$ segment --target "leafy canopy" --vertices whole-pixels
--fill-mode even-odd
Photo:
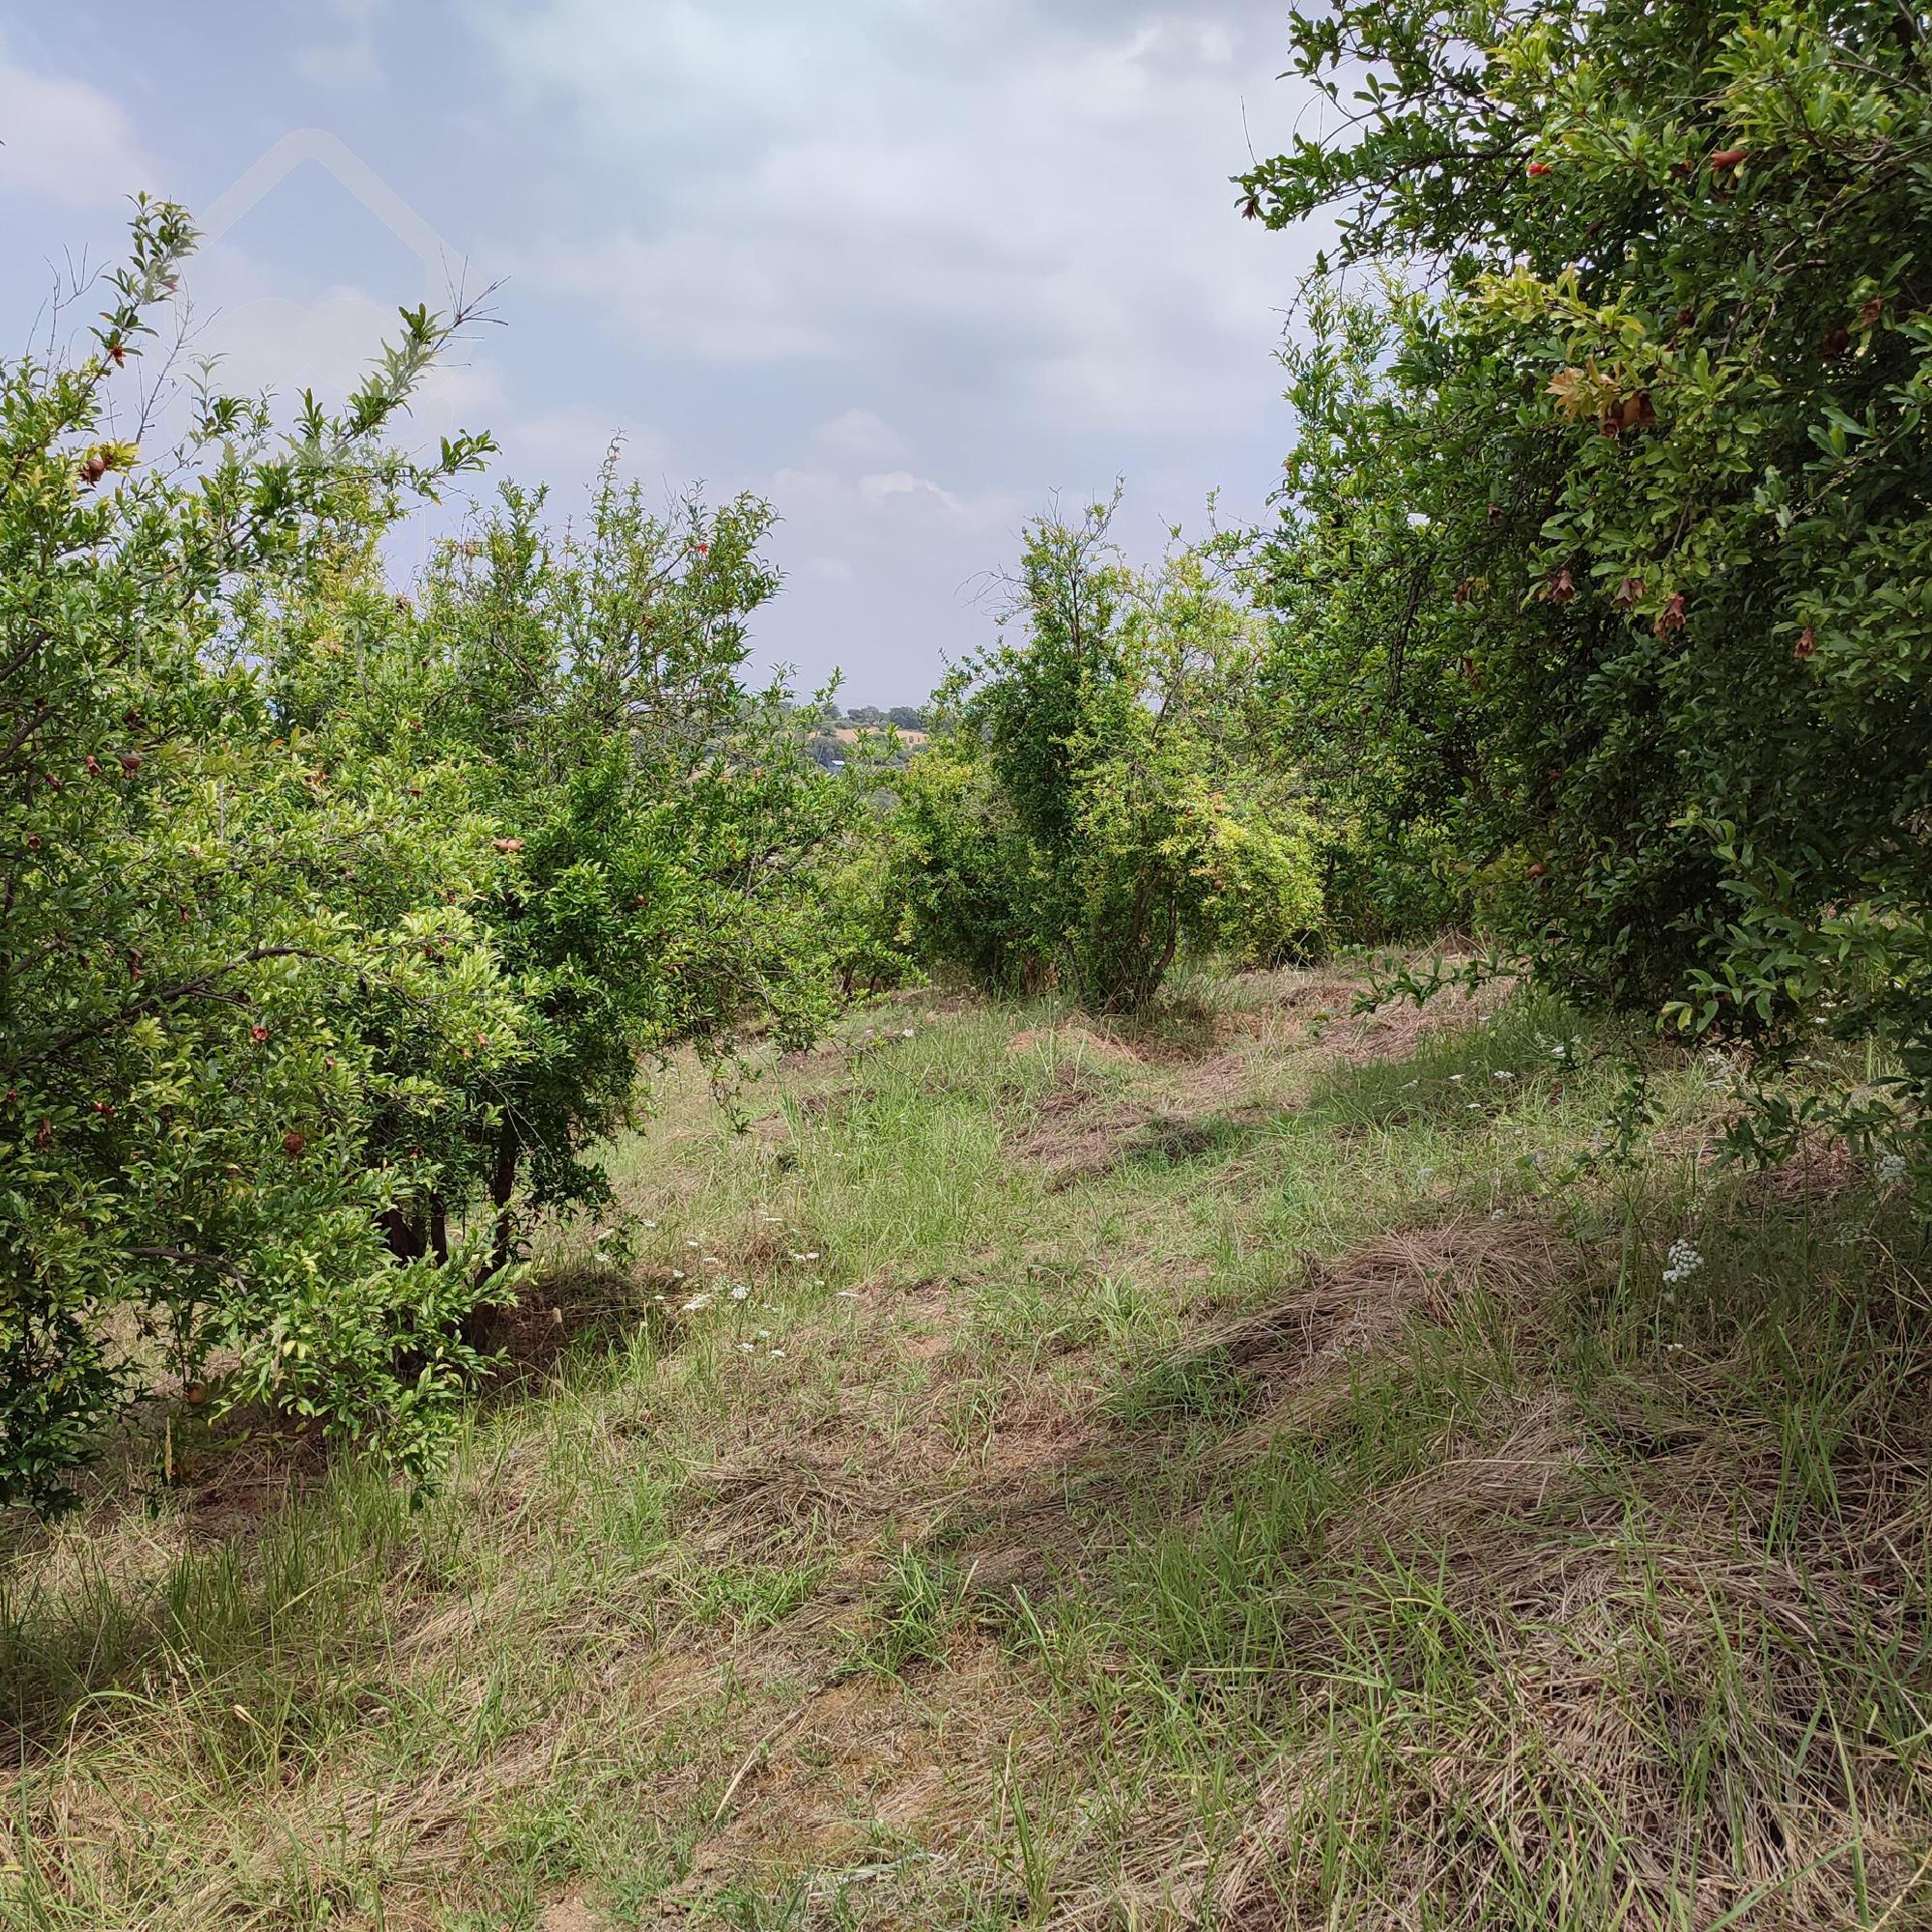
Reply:
[[[1706,1031],[1750,1036],[1768,1074],[1819,1029],[1884,1042],[1898,1077],[1841,1096],[1838,1123],[1879,1141],[1924,1133],[1932,1089],[1932,512],[1925,405],[1932,390],[1932,106],[1923,21],[1890,3],[1428,5],[1397,0],[1293,21],[1293,61],[1349,111],[1342,139],[1300,144],[1243,179],[1246,211],[1277,226],[1327,209],[1338,216],[1338,270],[1371,265],[1397,281],[1382,297],[1324,292],[1293,376],[1302,423],[1276,545],[1280,601],[1300,621],[1284,630],[1285,682],[1325,694],[1311,721],[1321,755],[1371,770],[1391,820],[1448,837],[1508,939],[1550,980]],[[1784,1100],[1768,1090],[1756,1129],[1797,1124]]]

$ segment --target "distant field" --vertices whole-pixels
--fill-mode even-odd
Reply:
[[[918,992],[876,1007],[748,1087],[739,1132],[688,1067],[616,1164],[623,1203],[646,1220],[634,1264],[572,1240],[505,1330],[520,1370],[474,1411],[451,1480],[422,1506],[349,1463],[223,1429],[136,1453],[72,1519],[11,1558],[0,1672],[14,1705],[0,1821],[0,1924],[23,1928],[906,1927],[1689,1928],[1926,1925],[1932,1720],[1932,1366],[1924,1234],[1871,1178],[1824,1155],[1747,1176],[1715,1159],[1719,1064],[1658,1058],[1640,1164],[1582,1168],[1621,1092],[1602,1036],[1538,997],[1351,1011],[1365,967],[1190,980],[1159,1020],[1113,1032],[1056,1009]]]
[[[842,744],[855,744],[866,738],[887,736],[887,727],[865,727],[840,726],[832,728],[830,735]],[[896,731],[900,742],[909,746],[922,746],[927,742],[927,732],[914,728],[903,728]]]

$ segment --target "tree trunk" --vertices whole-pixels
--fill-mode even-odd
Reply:
[[[495,1275],[509,1264],[515,1226],[509,1208],[513,1199],[522,1148],[507,1121],[499,1129],[496,1159],[490,1181],[491,1201],[496,1211],[495,1234],[488,1272]]]
[[[408,1263],[419,1260],[428,1252],[428,1240],[422,1224],[400,1208],[392,1207],[382,1211],[377,1218],[391,1253],[398,1261]]]

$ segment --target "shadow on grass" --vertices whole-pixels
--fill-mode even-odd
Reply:
[[[675,1326],[651,1290],[670,1288],[670,1276],[633,1275],[606,1265],[580,1263],[543,1270],[511,1304],[485,1305],[476,1312],[473,1333],[477,1346],[496,1359],[478,1396],[487,1406],[534,1395],[569,1361],[606,1353],[632,1338],[641,1326],[659,1346],[670,1340]]]
[[[425,1492],[384,1473],[346,1444],[330,1444],[287,1417],[250,1407],[211,1419],[178,1406],[167,1420],[156,1404],[156,1419],[97,1475],[73,1537],[63,1522],[21,1521],[0,1571],[0,1749],[21,1760],[56,1747],[84,1709],[193,1695],[206,1719],[246,1757],[265,1738],[261,1711],[278,1711],[284,1741],[324,1720],[339,1658],[384,1634],[384,1591],[398,1564],[421,1571],[408,1552],[423,1534]],[[476,1415],[537,1398],[576,1362],[590,1368],[645,1330],[654,1349],[673,1340],[673,1325],[644,1288],[612,1270],[577,1266],[540,1275],[515,1306],[483,1310],[476,1340],[498,1360],[473,1403]],[[99,1550],[172,1550],[145,1575],[100,1561]]]
[[[1921,1876],[1932,1775],[1923,1721],[1932,1679],[1932,1340],[1925,1321],[1932,1237],[1905,1204],[1855,1184],[1829,1194],[1737,1174],[1692,1204],[1666,1188],[1625,1199],[1618,1236],[1569,1243],[1512,1220],[1407,1231],[1312,1270],[1274,1303],[1123,1373],[1102,1402],[1103,1428],[1069,1457],[962,1505],[934,1540],[977,1591],[977,1614],[1106,1728],[1123,1761],[1145,1746],[1177,1776],[1214,1775],[1244,1795],[1219,1819],[1213,1922],[1276,1924],[1280,1900],[1310,1898],[1339,1918],[1400,1877],[1458,1923],[1510,1899],[1502,1923],[1552,1922],[1526,1909],[1598,1873],[1638,1924],[1690,1923],[1692,1901],[1790,1906],[1762,1923],[1864,1923]]]

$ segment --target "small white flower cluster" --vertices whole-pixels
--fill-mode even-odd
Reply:
[[[1908,1171],[1908,1163],[1905,1156],[1895,1151],[1884,1154],[1877,1163],[1876,1178],[1880,1187],[1889,1187],[1895,1185],[1904,1179]]]
[[[1704,1264],[1704,1256],[1690,1240],[1681,1237],[1672,1243],[1668,1251],[1662,1279],[1667,1285],[1679,1282],[1697,1272]]]

